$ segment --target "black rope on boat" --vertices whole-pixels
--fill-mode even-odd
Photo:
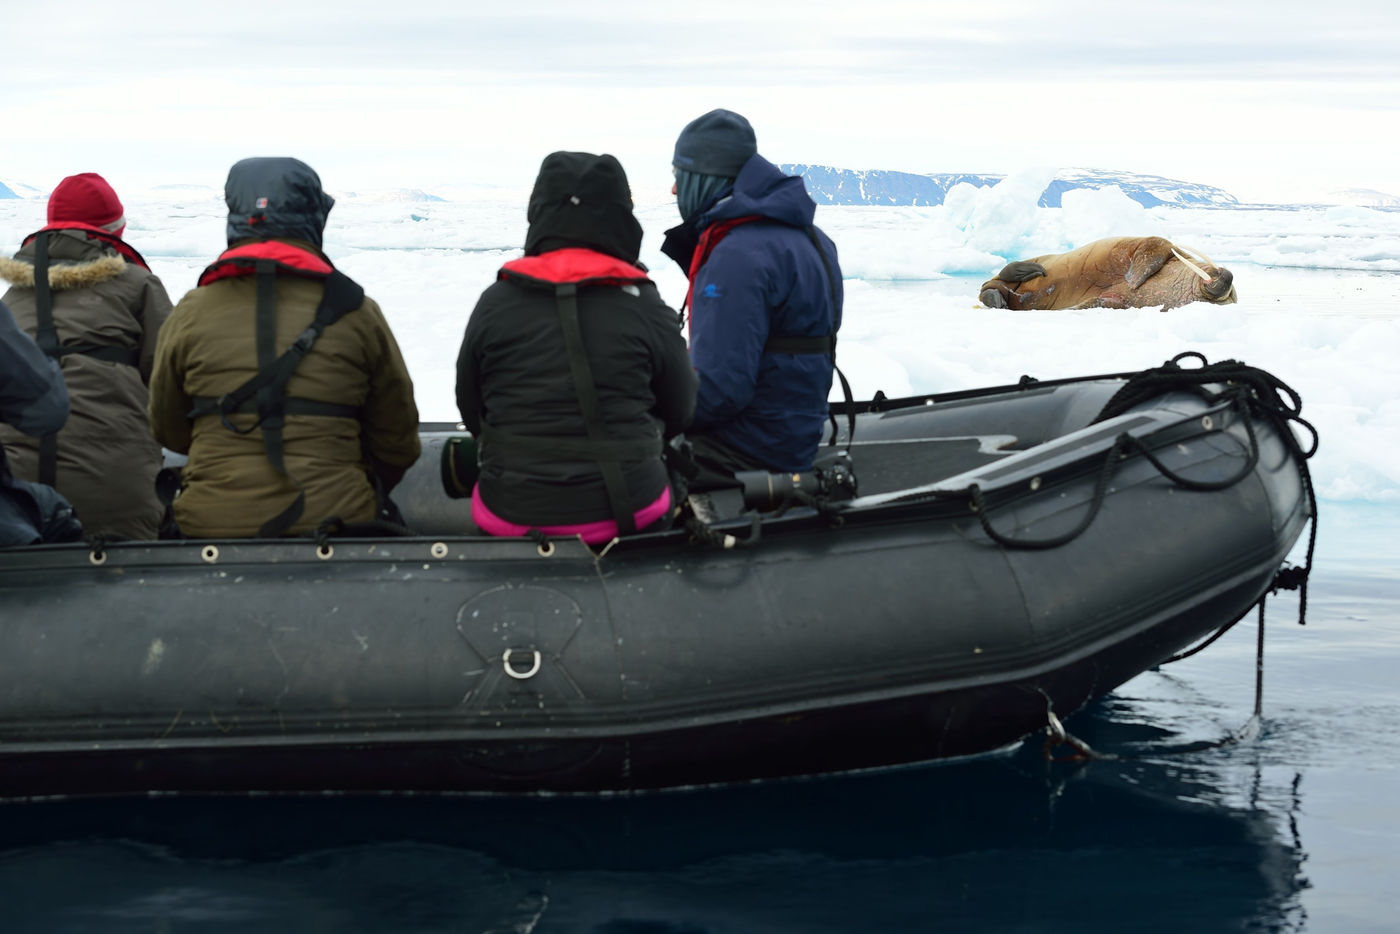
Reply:
[[[1029,550],[1040,550],[1058,547],[1073,540],[1086,531],[1097,515],[1105,498],[1108,483],[1130,436],[1125,433],[1119,435],[1110,449],[1099,472],[1089,511],[1075,528],[1061,535],[1046,539],[1032,540],[1011,538],[993,529],[980,486],[974,483],[968,490],[974,510],[985,533],[996,543],[1006,548]]]
[[[313,536],[318,548],[324,548],[331,537],[342,534],[346,524],[339,516],[331,516],[322,520],[314,529]]]
[[[1235,475],[1218,481],[1201,481],[1190,479],[1170,469],[1139,439],[1127,433],[1118,435],[1106,456],[1097,479],[1089,511],[1076,528],[1059,536],[1037,540],[1015,539],[998,532],[992,528],[979,485],[973,484],[968,491],[982,527],[990,539],[1007,548],[1037,550],[1059,547],[1072,541],[1088,529],[1102,506],[1111,477],[1119,462],[1131,454],[1140,454],[1164,477],[1184,489],[1206,492],[1228,489],[1245,479],[1256,467],[1259,456],[1259,444],[1242,395],[1231,400],[1231,406],[1239,408],[1249,441],[1246,462]]]
[[[1201,492],[1217,491],[1227,489],[1239,483],[1253,471],[1259,459],[1259,444],[1247,411],[1243,420],[1249,440],[1247,461],[1234,476],[1216,481],[1197,481],[1179,474],[1169,468],[1140,440],[1127,433],[1119,434],[1107,454],[1099,473],[1089,511],[1075,528],[1059,536],[1037,540],[1015,539],[998,532],[992,527],[980,488],[976,483],[970,486],[968,492],[982,528],[991,539],[1006,548],[1029,550],[1038,550],[1058,547],[1072,541],[1088,529],[1102,506],[1109,482],[1118,463],[1133,453],[1142,455],[1162,476],[1185,489]]]
[[[1317,528],[1317,500],[1308,462],[1318,449],[1319,437],[1315,427],[1301,416],[1303,404],[1300,394],[1267,371],[1233,360],[1209,364],[1201,353],[1190,351],[1178,355],[1159,367],[1134,376],[1110,399],[1096,421],[1112,417],[1163,392],[1175,390],[1192,390],[1209,404],[1227,397],[1244,406],[1243,414],[1260,416],[1270,423],[1296,463],[1302,480],[1309,510],[1309,534],[1304,563],[1301,567],[1286,566],[1277,572],[1268,592],[1284,589],[1299,591],[1299,625],[1306,625],[1307,590],[1315,551]],[[1305,448],[1292,429],[1295,424],[1311,437]],[[1250,432],[1253,459],[1257,459],[1257,441],[1248,418],[1245,425]],[[1187,369],[1179,366],[1179,361],[1195,357],[1203,366]],[[1226,388],[1217,393],[1206,389],[1205,384],[1224,383]],[[1212,640],[1235,623],[1238,619],[1225,626]]]
[[[1215,642],[1244,618],[1255,607],[1259,608],[1261,630],[1263,625],[1263,613],[1267,596],[1280,590],[1300,590],[1300,604],[1299,625],[1305,625],[1306,606],[1302,601],[1305,592],[1309,568],[1290,565],[1286,565],[1277,571],[1269,588],[1258,600],[1238,616],[1196,645],[1164,660],[1159,665],[1171,664],[1193,656]]]
[[[1142,454],[1160,474],[1186,490],[1213,491],[1236,485],[1253,471],[1259,458],[1259,442],[1250,417],[1262,417],[1270,423],[1297,465],[1305,488],[1311,521],[1305,566],[1274,586],[1300,590],[1300,625],[1305,621],[1306,591],[1316,540],[1316,496],[1307,463],[1319,447],[1317,429],[1301,417],[1302,398],[1295,390],[1265,370],[1230,359],[1211,365],[1201,353],[1189,350],[1172,358],[1159,367],[1131,375],[1091,424],[1101,422],[1170,391],[1191,391],[1210,405],[1225,401],[1242,415],[1249,442],[1247,463],[1235,476],[1217,481],[1196,481],[1172,471],[1138,439],[1124,433],[1116,438],[1099,474],[1090,511],[1075,529],[1060,536],[1041,540],[1017,540],[993,529],[980,486],[973,484],[968,491],[982,528],[1001,547],[1032,550],[1054,548],[1072,541],[1086,530],[1098,514],[1116,463],[1132,453]],[[1300,444],[1291,426],[1296,423],[1312,437],[1306,449]],[[1179,362],[1190,357],[1201,361],[1201,367],[1182,368]],[[1205,386],[1222,383],[1225,387],[1216,393]]]
[[[1303,401],[1295,391],[1267,372],[1232,360],[1212,365],[1198,352],[1180,354],[1159,368],[1133,376],[1107,404],[1095,422],[1105,420],[1163,393],[1188,389],[1212,404],[1228,397],[1233,407],[1241,408],[1250,440],[1250,464],[1233,479],[1202,484],[1175,474],[1158,461],[1140,442],[1118,444],[1124,437],[1117,439],[1104,470],[1128,446],[1143,454],[1161,474],[1188,489],[1221,489],[1237,483],[1255,467],[1260,448],[1250,420],[1251,415],[1265,418],[1273,426],[1299,469],[1308,505],[1310,527],[1304,566],[1285,565],[1276,571],[1268,589],[1249,608],[1198,644],[1163,661],[1162,666],[1187,658],[1210,646],[1257,607],[1254,707],[1247,723],[1221,739],[1153,749],[1130,756],[1098,752],[1070,736],[1050,710],[1043,753],[1047,760],[1054,759],[1053,749],[1067,743],[1075,752],[1069,759],[1104,758],[1136,758],[1203,751],[1245,741],[1257,735],[1262,721],[1262,706],[1266,604],[1268,595],[1283,590],[1299,590],[1299,625],[1305,624],[1307,589],[1315,551],[1317,527],[1317,498],[1307,462],[1319,448],[1317,430],[1300,416]],[[980,503],[980,491],[972,490],[984,530],[995,540],[1005,544],[991,529]],[[1296,423],[1312,437],[1305,449],[1291,427]],[[1189,358],[1201,360],[1201,368],[1181,369],[1179,361]],[[1097,512],[1103,475],[1102,471],[1091,516]],[[1205,389],[1207,383],[1226,384],[1219,393]],[[1010,547],[1053,547],[1014,541]],[[1071,537],[1087,528],[1087,520]]]
[[[1262,611],[1263,597],[1257,603],[1252,605],[1234,619],[1222,626],[1215,632],[1193,647],[1176,654],[1160,662],[1158,666],[1175,663],[1197,654],[1216,641],[1237,624],[1257,605]]]
[[[1092,759],[1112,759],[1129,760],[1168,755],[1200,752],[1250,740],[1257,735],[1262,723],[1262,696],[1263,690],[1265,610],[1266,595],[1249,608],[1258,607],[1258,619],[1256,644],[1254,704],[1251,716],[1243,725],[1217,740],[1192,742],[1173,746],[1158,746],[1128,754],[1122,753],[1110,753],[1095,749],[1067,732],[1051,708],[1047,711],[1048,721],[1042,755],[1048,761],[1080,761]],[[1249,609],[1193,648],[1165,660],[1163,665],[1189,657],[1199,652],[1215,641],[1248,614]],[[1069,756],[1056,756],[1053,750],[1062,745],[1068,745],[1073,751]]]

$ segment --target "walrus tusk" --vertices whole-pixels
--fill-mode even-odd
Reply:
[[[1212,277],[1205,272],[1202,268],[1188,258],[1173,245],[1171,252],[1184,264],[1204,281],[1208,282],[1212,281]]]
[[[1215,265],[1210,258],[1200,251],[1181,244],[1178,248],[1190,256],[1198,263],[1209,265]]]

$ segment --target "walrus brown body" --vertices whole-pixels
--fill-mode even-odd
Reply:
[[[979,298],[988,307],[1014,309],[1055,309],[1151,307],[1171,308],[1197,301],[1225,304],[1236,302],[1232,274],[1200,255],[1160,237],[1121,237],[1098,240],[1067,253],[1047,255],[1008,264],[997,276],[982,285]]]

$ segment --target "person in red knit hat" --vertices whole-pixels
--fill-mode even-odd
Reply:
[[[0,276],[11,285],[3,297],[17,321],[47,355],[59,361],[73,411],[62,431],[35,439],[0,425],[0,438],[15,476],[50,485],[72,501],[87,533],[112,538],[152,539],[158,535],[164,509],[155,492],[155,478],[164,456],[150,433],[145,414],[157,334],[172,308],[167,292],[139,253],[122,239],[126,224],[124,206],[104,177],[90,172],[65,177],[48,197],[47,226],[26,237],[14,258],[0,258]]]
[[[124,231],[126,223],[123,206],[116,193],[101,175],[89,172],[70,176],[62,180],[50,195],[47,206],[47,216],[50,227],[66,223],[96,226],[120,239]]]

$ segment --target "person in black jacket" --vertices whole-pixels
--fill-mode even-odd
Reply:
[[[14,426],[26,434],[37,436],[56,432],[64,425],[69,414],[69,398],[57,362],[46,355],[18,326],[9,308],[0,301],[0,421]],[[67,541],[81,538],[82,531],[70,505],[50,487],[16,478],[12,475],[2,447],[0,449],[0,546],[32,544],[42,541]]]
[[[462,421],[478,440],[480,475],[472,495],[473,521],[488,535],[523,535],[535,530],[549,535],[578,535],[593,544],[662,522],[672,513],[673,497],[662,455],[664,441],[683,431],[693,415],[697,384],[675,311],[666,305],[638,259],[642,238],[624,169],[613,155],[555,151],[544,159],[529,202],[525,257],[506,264],[472,311],[458,358],[456,393]]]

